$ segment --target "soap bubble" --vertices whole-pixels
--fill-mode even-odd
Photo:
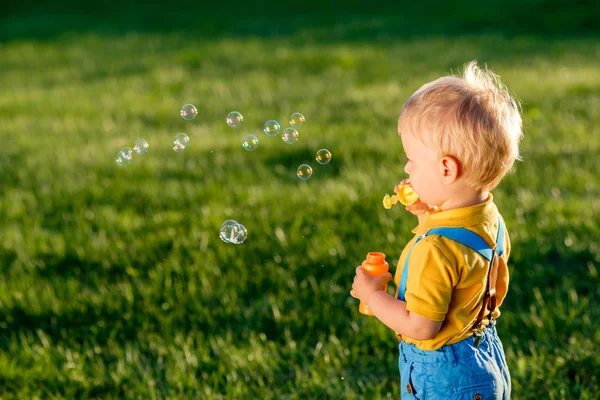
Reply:
[[[305,119],[304,115],[298,112],[294,113],[290,116],[290,124],[292,127],[299,128],[304,124],[305,120]]]
[[[138,154],[143,155],[147,153],[148,151],[149,146],[147,142],[143,139],[139,139],[135,142],[133,150]]]
[[[231,220],[227,220],[222,223],[221,228],[226,227],[224,226],[234,224],[238,223],[234,220],[230,219]]]
[[[121,166],[124,167],[130,165],[132,158],[132,152],[131,148],[127,147],[124,147],[118,154],[116,159],[116,163]]]
[[[247,236],[247,231],[245,227],[234,220],[226,220],[221,227],[220,234],[220,238],[223,242],[228,243],[238,244],[242,243],[246,240]]]
[[[173,148],[176,152],[179,152],[184,150],[189,142],[189,140],[188,136],[184,133],[180,133],[176,135]]]
[[[193,120],[197,116],[198,112],[196,107],[192,104],[186,104],[181,108],[180,113],[181,117],[185,120]]]
[[[316,160],[322,165],[328,164],[331,160],[332,156],[328,149],[321,149],[317,151],[316,156]]]
[[[228,125],[232,128],[237,128],[241,127],[243,121],[243,117],[242,114],[236,111],[231,111],[227,116],[226,121]]]
[[[259,141],[257,137],[254,135],[249,134],[251,135],[246,135],[243,139],[242,146],[245,150],[249,151],[253,151],[257,149]]]
[[[300,179],[305,180],[309,180],[312,175],[313,170],[312,169],[308,164],[303,164],[298,167],[297,171],[297,175]]]
[[[240,231],[239,224],[235,221],[230,219],[230,222],[226,221],[222,226],[220,232],[220,238],[223,242],[228,243],[232,243],[236,238]]]
[[[244,225],[240,224],[238,224],[239,228],[239,231],[236,238],[235,242],[231,242],[235,244],[240,244],[244,242],[246,240],[247,236],[247,230]]]
[[[283,141],[288,144],[293,144],[297,142],[299,134],[297,130],[293,128],[288,127],[283,131],[282,138]]]
[[[265,123],[264,128],[264,132],[269,136],[276,136],[280,131],[280,126],[278,122],[274,120],[270,120]]]

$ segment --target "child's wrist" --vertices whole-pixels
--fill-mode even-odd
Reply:
[[[371,306],[370,302],[371,302],[374,296],[375,295],[380,292],[384,292],[383,291],[382,289],[375,289],[368,295],[365,301],[365,304],[370,307]]]

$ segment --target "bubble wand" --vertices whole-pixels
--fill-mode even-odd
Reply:
[[[385,195],[383,199],[383,205],[385,209],[391,209],[393,205],[397,204],[399,202],[404,205],[407,206],[414,204],[420,199],[413,189],[408,180],[404,180],[401,184],[395,187],[394,190],[395,194],[391,196],[388,194]]]

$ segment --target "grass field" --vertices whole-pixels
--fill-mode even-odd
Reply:
[[[99,29],[83,30],[75,17],[46,19],[24,14],[4,21],[0,54],[0,398],[376,399],[399,398],[396,339],[382,324],[358,313],[358,302],[348,296],[355,268],[369,251],[384,251],[394,266],[417,220],[401,210],[384,211],[380,199],[404,176],[401,144],[394,127],[402,103],[421,85],[476,59],[498,73],[522,104],[526,133],[521,147],[524,158],[493,193],[512,236],[511,287],[498,326],[512,374],[514,399],[597,399],[600,395],[600,293],[600,222],[600,41],[592,34],[553,36],[497,33],[426,35],[413,31],[401,36],[385,17],[350,18],[343,24],[320,24],[262,35],[256,26],[233,36],[219,31],[214,20],[211,35],[178,31]],[[276,119],[286,128],[289,115],[297,110],[307,116],[298,144],[288,145],[261,132],[265,120]],[[249,238],[241,245],[224,244],[218,237],[222,221],[232,218],[247,226]],[[124,169],[114,164],[118,151],[140,137],[148,141],[151,150]],[[243,129],[229,129],[224,118],[233,109],[245,115]],[[194,121],[182,121],[178,111],[184,103],[194,103],[200,112]],[[191,142],[183,153],[175,153],[171,146],[177,132],[186,132]],[[242,150],[241,138],[250,132],[259,136],[259,148],[252,153]],[[313,155],[319,148],[328,148],[334,157],[328,166],[317,165]],[[305,182],[296,178],[296,166],[311,163],[314,177]]]

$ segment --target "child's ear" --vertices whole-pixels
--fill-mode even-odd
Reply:
[[[461,170],[459,161],[453,156],[446,155],[442,157],[441,162],[442,181],[446,184],[450,184],[457,180],[460,174]]]

